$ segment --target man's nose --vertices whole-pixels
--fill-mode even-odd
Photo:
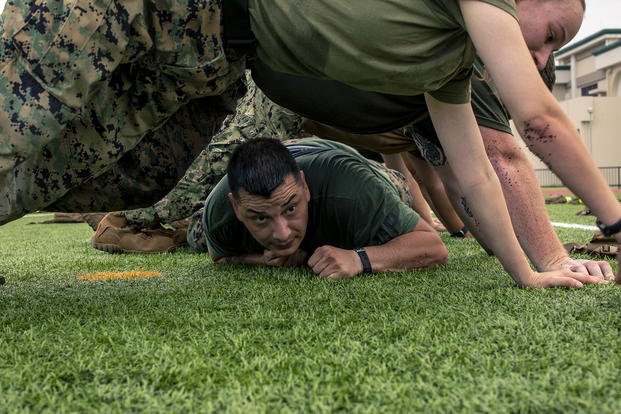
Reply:
[[[540,71],[544,69],[547,63],[549,57],[552,52],[552,48],[545,47],[537,50],[531,51],[531,55],[533,59],[538,70]]]
[[[288,240],[290,236],[291,232],[288,222],[285,218],[280,217],[274,221],[273,233],[273,237],[275,240],[284,242]]]

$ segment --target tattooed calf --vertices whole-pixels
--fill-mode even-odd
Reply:
[[[461,205],[466,215],[472,219],[477,228],[479,227],[479,223],[477,219],[474,216],[467,202],[465,197],[462,196],[460,202]]]

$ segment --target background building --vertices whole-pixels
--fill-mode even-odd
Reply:
[[[555,56],[557,65],[556,74],[556,83],[553,92],[575,125],[586,147],[610,185],[621,186],[621,28],[601,30],[556,52]],[[531,161],[536,170],[540,186],[556,186],[562,184],[537,157],[529,153]]]

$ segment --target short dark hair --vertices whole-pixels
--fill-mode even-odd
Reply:
[[[288,175],[292,174],[298,183],[300,179],[300,170],[295,160],[288,150],[280,141],[270,138],[257,138],[248,141],[238,146],[233,153],[227,167],[227,176],[231,193],[238,198],[240,188],[251,194],[265,197],[269,197],[274,190],[283,183]]]

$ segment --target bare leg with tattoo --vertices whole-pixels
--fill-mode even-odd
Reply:
[[[420,216],[422,218],[435,228],[433,219],[430,207],[422,193],[420,187],[406,166],[399,152],[394,154],[381,154],[385,164],[389,168],[400,172],[406,179],[411,194],[413,198],[413,208]]]
[[[464,228],[464,223],[457,214],[449,199],[443,184],[435,170],[427,162],[408,153],[403,153],[403,158],[405,163],[420,186],[423,192],[427,195],[429,203],[432,207],[436,215],[445,226],[448,232],[452,234],[456,233]]]

